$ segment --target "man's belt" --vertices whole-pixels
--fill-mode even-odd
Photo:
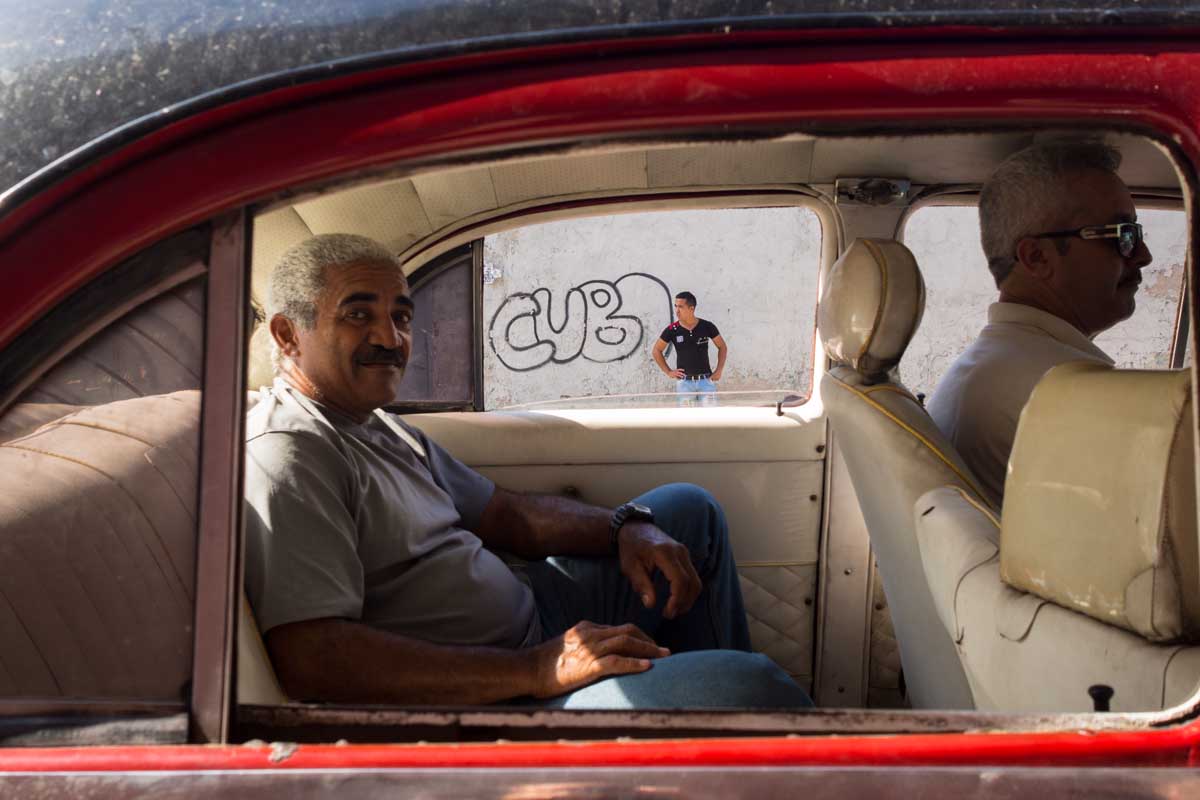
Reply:
[[[681,380],[694,381],[705,380],[711,378],[711,373],[703,373],[705,374],[691,375],[685,375]]]

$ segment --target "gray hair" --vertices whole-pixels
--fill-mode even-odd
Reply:
[[[287,250],[272,269],[268,285],[265,311],[268,323],[276,314],[285,316],[305,330],[311,330],[317,322],[317,300],[326,283],[329,269],[347,266],[364,262],[394,264],[397,270],[402,270],[401,262],[382,244],[365,236],[338,233],[318,235],[305,240]],[[278,373],[283,356],[272,339],[271,360],[274,371]]]
[[[982,189],[979,206],[982,246],[997,287],[1008,277],[1016,263],[1016,247],[1022,238],[1064,226],[1071,209],[1063,195],[1061,181],[1085,171],[1094,170],[1115,174],[1121,162],[1121,152],[1101,141],[1076,139],[1054,141],[1033,145],[1010,156],[994,171]]]

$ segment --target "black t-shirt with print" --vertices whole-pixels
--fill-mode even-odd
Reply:
[[[676,368],[684,370],[686,377],[709,376],[712,372],[709,359],[709,340],[721,336],[718,328],[710,321],[700,319],[695,327],[690,331],[677,321],[673,323],[663,330],[660,339],[674,346],[677,354]]]

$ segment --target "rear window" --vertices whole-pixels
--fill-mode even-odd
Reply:
[[[672,303],[676,294],[688,291],[697,297],[696,316],[714,323],[730,353],[716,394],[717,404],[772,404],[785,398],[807,398],[811,390],[817,280],[822,234],[818,215],[804,207],[646,212],[537,224],[485,238],[483,274],[484,391],[486,408],[549,403],[562,407],[676,404],[676,383],[655,364],[651,349],[674,319]],[[672,341],[664,354],[670,368],[678,364]],[[717,347],[708,345],[709,366],[718,367]]]

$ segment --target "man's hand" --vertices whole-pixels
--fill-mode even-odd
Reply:
[[[681,379],[685,377],[685,373],[683,369],[676,369],[668,371],[667,376],[676,379]]]
[[[702,584],[686,548],[651,523],[636,520],[625,523],[618,532],[618,555],[622,572],[640,595],[645,608],[653,608],[657,600],[652,577],[655,569],[659,569],[670,583],[670,596],[663,612],[664,618],[671,619],[690,610],[701,590]]]
[[[634,625],[609,626],[583,621],[566,631],[563,635],[532,648],[536,661],[536,687],[533,695],[540,698],[554,697],[585,686],[607,676],[642,672],[650,668],[650,659],[668,656],[670,651],[655,644],[650,637]]]
[[[719,369],[712,373],[710,377],[710,381],[716,382],[721,379],[721,370]]]

